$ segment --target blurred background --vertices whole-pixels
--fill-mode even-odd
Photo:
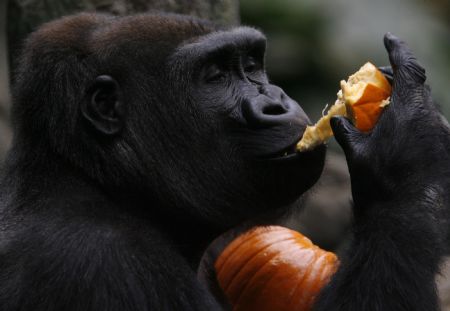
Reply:
[[[262,29],[269,38],[267,65],[272,80],[285,88],[292,97],[298,100],[313,119],[317,119],[326,103],[334,103],[334,95],[339,88],[339,80],[356,71],[365,61],[370,61],[379,66],[387,65],[388,61],[382,41],[384,33],[390,31],[405,40],[411,46],[419,60],[427,70],[428,82],[433,88],[434,99],[441,104],[446,116],[450,115],[450,10],[450,1],[446,0],[380,0],[376,1],[364,0],[281,0],[275,1],[241,0],[241,15],[242,23],[256,26]]]
[[[389,64],[383,44],[383,35],[387,32],[392,32],[407,42],[414,52],[422,65],[426,68],[428,84],[432,87],[433,98],[440,106],[448,120],[450,116],[450,0],[444,0],[338,0],[334,1],[320,0],[281,0],[275,1],[241,0],[241,23],[256,26],[265,32],[268,38],[267,69],[272,82],[281,86],[293,98],[299,102],[313,122],[320,117],[325,106],[334,103],[336,93],[339,89],[339,81],[345,79],[368,60],[380,67]],[[284,224],[298,230],[312,238],[314,242],[326,248],[339,252],[344,248],[349,236],[350,212],[350,184],[345,158],[333,139],[329,144],[329,149],[325,171],[315,188],[306,197],[302,205]],[[450,311],[450,260],[448,260],[438,281],[443,310]]]
[[[23,37],[42,23],[60,16],[86,10],[104,11],[119,15],[154,10],[162,10],[189,14],[211,19],[225,25],[242,24],[254,26],[262,30],[268,36],[267,69],[272,82],[279,85],[294,99],[298,101],[313,121],[318,119],[326,105],[334,103],[340,80],[345,79],[368,60],[379,66],[388,65],[388,60],[382,41],[384,33],[390,31],[407,42],[427,71],[428,83],[432,86],[433,96],[446,116],[450,118],[450,0],[334,0],[279,0],[275,1],[249,0],[48,0],[0,0],[0,162],[8,148],[11,135],[8,125],[10,100],[9,89],[11,74]],[[296,209],[292,215],[280,221],[284,225],[297,229],[312,238],[314,242],[327,249],[339,251],[343,248],[350,234],[350,187],[345,159],[336,143],[331,140],[325,171],[317,186],[297,204],[303,207]],[[444,310],[450,311],[450,265],[448,263],[438,281]]]

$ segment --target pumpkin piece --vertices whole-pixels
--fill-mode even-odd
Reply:
[[[369,103],[360,104],[352,106],[352,111],[347,113],[353,121],[354,125],[360,130],[364,132],[368,132],[372,129],[374,124],[377,122],[382,111],[384,106],[380,105],[379,102],[367,102]]]
[[[260,238],[255,237],[245,242],[240,246],[228,257],[228,261],[224,264],[231,262],[235,263],[219,270],[217,265],[216,267],[218,278],[220,278],[224,288],[232,298],[237,295],[245,284],[241,283],[236,283],[234,279],[247,279],[247,277],[253,275],[260,267],[266,263],[268,254],[266,248],[271,245],[276,245],[284,242],[291,236],[285,232],[274,232],[272,233],[262,233]],[[241,261],[244,257],[248,259],[245,261]],[[259,242],[261,238],[264,243]],[[246,265],[249,260],[250,264]]]
[[[278,226],[269,226],[267,227],[256,227],[239,236],[228,245],[215,262],[215,266],[218,283],[233,307],[234,311],[244,310],[249,311],[255,310],[262,311],[270,310],[287,311],[295,310],[304,311],[311,309],[315,298],[322,288],[328,281],[337,268],[338,262],[336,255],[325,251],[316,246],[306,237],[295,231]]]
[[[333,135],[330,123],[331,117],[339,115],[345,116],[350,118],[358,129],[365,132],[372,130],[376,123],[385,106],[389,104],[389,97],[391,93],[391,86],[382,73],[371,63],[367,62],[355,74],[351,75],[347,81],[340,81],[341,90],[337,94],[337,99],[334,105],[329,109],[328,113],[324,116],[313,126],[307,126],[302,138],[297,145],[298,151],[305,151],[310,150],[323,143]]]

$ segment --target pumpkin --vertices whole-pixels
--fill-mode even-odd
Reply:
[[[235,311],[257,311],[290,311],[294,310],[303,311],[310,310],[316,297],[321,289],[328,281],[337,268],[338,260],[335,254],[323,250],[316,246],[307,238],[298,232],[279,226],[269,226],[267,227],[256,227],[239,236],[226,247],[217,259],[215,263],[216,274],[219,285]]]
[[[357,128],[364,132],[370,131],[375,125],[384,107],[389,104],[389,97],[391,93],[391,86],[383,74],[372,64],[368,62],[359,69],[355,74],[351,75],[347,81],[341,81],[341,89],[337,94],[337,99],[335,103],[329,110],[327,114],[320,119],[315,125],[307,127],[301,140],[297,145],[298,151],[304,151],[312,149],[316,146],[321,144],[334,135],[333,134],[330,124],[331,117],[338,115],[349,117]]]

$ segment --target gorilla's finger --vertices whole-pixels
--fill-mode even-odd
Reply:
[[[384,44],[388,52],[391,65],[393,69],[394,89],[396,86],[403,87],[411,85],[423,84],[426,80],[425,69],[418,63],[416,58],[405,42],[388,32],[384,37]]]
[[[383,74],[389,82],[391,85],[393,82],[393,70],[391,66],[381,66],[383,67],[378,67],[378,68]]]
[[[364,138],[364,134],[354,127],[349,119],[341,116],[331,117],[330,124],[334,134],[337,141],[343,149],[346,155],[350,155],[354,154],[358,149],[359,151],[359,147],[363,142]]]

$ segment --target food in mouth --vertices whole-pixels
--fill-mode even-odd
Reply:
[[[367,62],[355,73],[349,77],[347,81],[342,80],[340,84],[341,88],[337,94],[337,99],[327,112],[315,125],[307,127],[302,138],[297,145],[297,149],[301,152],[310,150],[319,145],[327,141],[333,134],[330,124],[331,117],[341,115],[351,119],[356,128],[364,132],[368,132],[372,130],[381,114],[385,106],[389,105],[389,99],[392,90],[390,84],[384,75],[372,63]]]

